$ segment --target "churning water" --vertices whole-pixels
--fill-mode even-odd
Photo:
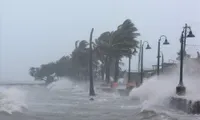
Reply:
[[[1,87],[0,90],[1,91],[0,94],[0,112],[5,112],[9,114],[12,114],[14,112],[23,112],[21,111],[27,107],[25,103],[25,99],[26,93],[23,91],[19,89],[15,88],[11,88]]]
[[[200,119],[200,116],[196,115],[189,115],[183,112],[172,109],[168,107],[169,99],[170,97],[175,95],[175,88],[178,83],[179,78],[178,75],[179,71],[175,69],[172,74],[166,76],[162,75],[158,78],[159,77],[153,77],[147,80],[145,80],[142,86],[131,91],[130,96],[125,97],[121,96],[117,93],[106,93],[98,89],[96,89],[97,96],[96,96],[94,101],[89,101],[88,91],[89,83],[79,83],[73,82],[68,79],[63,79],[53,83],[46,87],[42,86],[24,86],[0,87],[0,120],[196,120]],[[200,82],[197,77],[198,75],[191,76],[191,73],[184,73],[184,83],[187,89],[187,93],[185,97],[189,99],[200,99],[198,93],[200,89],[198,86]],[[94,85],[97,87],[100,85],[96,84]]]

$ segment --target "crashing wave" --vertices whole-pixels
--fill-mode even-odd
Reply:
[[[175,96],[176,94],[176,86],[178,85],[179,81],[179,67],[178,67],[174,69],[172,73],[168,75],[164,75],[156,76],[144,81],[144,83],[139,87],[132,90],[130,94],[130,97],[135,100],[135,99],[139,99],[141,107],[140,107],[143,112],[140,113],[143,114],[148,114],[147,117],[154,119],[159,113],[162,117],[161,111],[163,113],[172,114],[167,112],[170,110],[171,112],[171,109],[169,105],[170,99],[170,98]],[[200,67],[199,66],[199,62],[198,64],[194,62],[191,63],[191,61],[187,61],[185,62],[184,73],[184,77],[183,81],[186,88],[186,94],[184,97],[185,99],[194,100],[200,100],[199,91],[200,90],[198,85],[200,84],[199,77],[194,71],[198,71]],[[168,118],[166,119],[172,119],[167,116],[168,115],[163,115]]]
[[[21,89],[16,88],[12,88],[0,87],[0,112],[11,114],[15,112],[23,112],[23,110],[27,109],[27,105],[25,103],[25,92],[20,90]]]
[[[177,119],[164,113],[159,113],[153,110],[143,110],[136,116],[140,118],[138,119],[145,120],[143,119],[147,120],[145,119],[152,120],[162,120],[160,119],[165,120],[177,120]]]
[[[82,84],[80,83],[76,83],[71,81],[71,80],[67,78],[63,78],[57,81],[53,82],[46,87],[50,90],[59,91],[73,91],[71,92],[85,91],[83,89],[84,85],[80,85]],[[87,88],[89,87],[85,87],[86,88]],[[86,86],[88,85],[85,85]]]

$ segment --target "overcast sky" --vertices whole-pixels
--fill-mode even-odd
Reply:
[[[103,32],[113,30],[126,19],[131,19],[138,29],[141,35],[137,40],[148,40],[153,50],[144,51],[144,61],[145,68],[151,67],[151,65],[156,63],[157,42],[161,34],[165,34],[168,38],[170,45],[168,46],[161,46],[161,50],[165,55],[165,59],[166,63],[170,59],[175,59],[177,56],[177,52],[180,48],[179,39],[182,28],[186,22],[192,27],[193,32],[196,36],[196,38],[188,39],[188,44],[200,44],[200,0],[0,0],[1,1],[0,31],[0,75],[2,81],[13,80],[24,81],[33,79],[28,75],[28,71],[31,66],[39,66],[42,64],[57,60],[64,55],[69,55],[74,48],[74,43],[76,40],[89,39],[89,34],[92,27],[94,27],[94,38],[96,38]],[[196,51],[200,49],[200,46],[198,47],[187,47],[188,52],[196,56]],[[137,56],[132,58],[132,69],[137,69]],[[123,59],[126,64],[128,59]],[[123,67],[126,68],[127,64]]]

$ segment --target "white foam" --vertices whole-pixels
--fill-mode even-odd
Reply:
[[[144,82],[142,86],[138,88],[132,90],[130,94],[131,97],[139,98],[142,103],[142,107],[145,108],[143,107],[147,108],[150,107],[154,105],[162,105],[164,100],[167,97],[173,94],[173,93],[175,89],[176,84],[168,81],[172,81],[166,78],[165,80],[163,76],[163,78],[162,80],[158,80],[157,77],[154,77],[149,80]]]
[[[48,89],[55,90],[60,90],[71,89],[73,86],[73,82],[70,80],[66,78],[63,78],[59,80],[52,83],[47,86]]]
[[[23,108],[27,108],[27,105],[25,103],[26,93],[23,91],[17,88],[13,87],[8,88],[4,87],[0,87],[0,111],[6,112],[10,114],[12,114],[14,112],[22,112]]]
[[[159,76],[159,78],[156,76],[144,81],[143,85],[138,88],[132,90],[130,94],[131,97],[134,98],[139,98],[142,103],[141,106],[145,109],[154,106],[161,105],[165,105],[166,100],[172,96],[175,96],[176,86],[178,85],[179,79],[179,67],[177,67],[172,74],[164,76],[164,75]],[[186,94],[184,97],[191,100],[200,100],[200,96],[199,93],[200,89],[199,84],[200,86],[200,79],[199,81],[200,75],[189,72],[191,71],[193,72],[196,68],[195,69],[194,64],[196,64],[196,66],[200,66],[200,64],[196,63],[193,62],[193,68],[190,68],[190,70],[184,70],[184,76],[183,78],[184,84],[186,88]],[[191,64],[191,63],[187,61],[185,67],[187,64],[187,66]]]
[[[52,83],[47,86],[48,89],[56,91],[62,91],[60,90],[64,91],[67,90],[65,91],[70,91],[68,90],[75,92],[82,91],[85,89],[83,87],[85,86],[80,84],[82,83],[78,83],[72,82],[74,81],[68,78],[61,78],[61,79]]]

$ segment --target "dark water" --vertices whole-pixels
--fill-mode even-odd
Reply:
[[[188,115],[184,113],[179,111],[173,110],[167,107],[167,105],[153,107],[147,109],[143,109],[144,103],[137,99],[136,98],[120,96],[116,93],[105,93],[100,90],[96,91],[98,95],[94,99],[94,101],[89,101],[88,93],[86,87],[79,87],[81,86],[68,87],[72,85],[70,85],[63,89],[59,89],[59,86],[54,89],[55,87],[48,88],[40,86],[12,87],[6,87],[2,88],[0,99],[1,110],[0,115],[0,120],[196,120],[200,119],[200,116],[196,115]],[[9,109],[13,113],[11,114],[8,113]],[[4,104],[9,104],[7,106]],[[16,111],[12,111],[13,109]]]

